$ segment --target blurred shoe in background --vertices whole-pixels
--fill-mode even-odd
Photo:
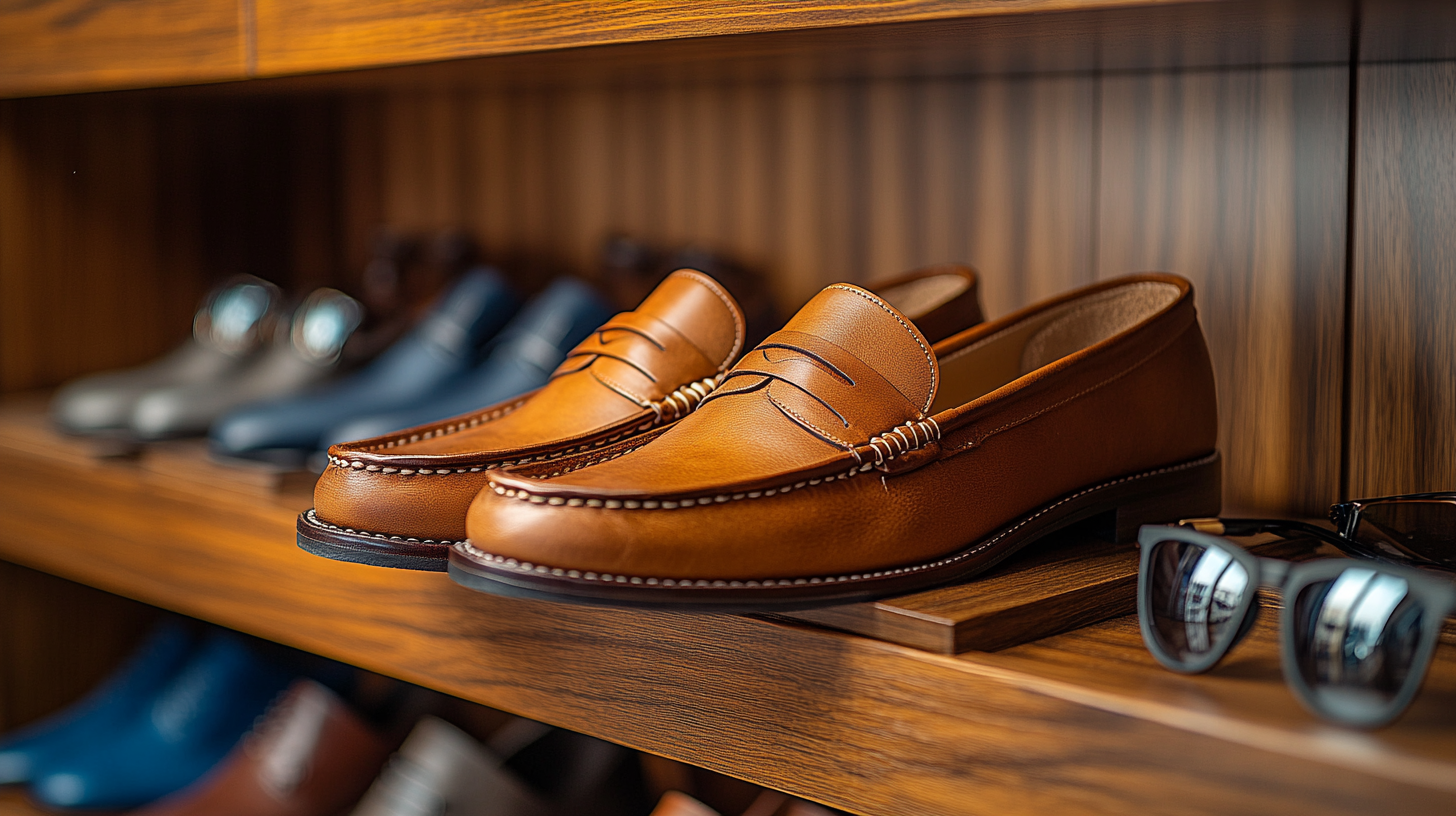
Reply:
[[[331,445],[387,434],[493,405],[543,386],[568,352],[611,316],[611,307],[592,288],[573,278],[562,278],[531,300],[489,345],[484,363],[422,398],[417,405],[396,412],[379,414],[350,421],[326,434],[320,447],[324,451]]]
[[[222,413],[252,402],[292,396],[328,378],[338,369],[344,347],[364,318],[364,309],[356,300],[333,288],[320,288],[309,295],[295,310],[290,322],[280,322],[266,350],[255,357],[252,363],[227,379],[214,382],[180,385],[148,391],[137,400],[130,419],[131,431],[138,440],[151,440],[203,434]]]
[[[312,680],[296,680],[247,736],[214,769],[195,784],[137,812],[141,816],[334,816],[358,801],[379,772],[390,752],[386,741],[330,689]]]
[[[27,783],[40,771],[115,736],[152,702],[168,681],[174,677],[193,650],[194,638],[179,624],[169,622],[158,626],[132,654],[117,671],[79,701],[56,713],[0,739],[0,785]]]
[[[664,278],[673,271],[684,268],[699,270],[720,282],[737,301],[745,317],[745,349],[752,348],[771,333],[781,327],[783,319],[762,272],[727,255],[699,246],[683,246],[667,255],[665,263],[660,267],[660,276]]]
[[[742,814],[742,816],[835,816],[840,813],[803,800],[795,799],[779,792],[765,789]],[[720,816],[718,811],[683,793],[673,791],[665,794],[650,816]]]
[[[268,345],[283,298],[277,286],[252,276],[237,276],[211,292],[194,318],[192,337],[164,357],[140,367],[83,377],[59,389],[51,404],[53,418],[63,430],[73,433],[94,433],[129,430],[136,401],[152,390],[176,386],[206,386],[224,382],[246,367]]]
[[[701,271],[720,283],[738,303],[746,319],[745,348],[750,348],[781,325],[782,318],[762,272],[727,255],[701,246],[690,245],[664,251],[624,235],[612,235],[603,242],[598,263],[598,273],[606,290],[611,293],[619,311],[632,310],[672,272],[685,268]]]
[[[322,437],[331,429],[355,418],[405,409],[471,369],[479,360],[484,344],[499,331],[517,309],[518,297],[498,272],[482,266],[467,273],[437,301],[423,321],[370,364],[346,378],[303,395],[240,407],[214,423],[209,434],[214,452],[226,456],[250,457],[297,464],[319,447]]]
[[[514,720],[493,733],[488,748],[458,729],[432,716],[421,720],[354,811],[352,816],[554,816],[590,816],[608,811],[623,800],[605,792],[629,753],[617,745],[523,719]]]
[[[153,700],[119,727],[91,737],[84,745],[34,769],[29,795],[43,806],[76,809],[123,809],[147,804],[192,784],[216,765],[234,746],[289,678],[284,671],[255,654],[239,637],[219,632],[210,635]]]

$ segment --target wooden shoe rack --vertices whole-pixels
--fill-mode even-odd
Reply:
[[[114,457],[53,434],[43,416],[43,391],[77,374],[145,361],[184,337],[195,300],[220,273],[254,271],[293,289],[357,281],[374,229],[468,229],[527,283],[548,270],[590,271],[601,238],[616,231],[667,245],[695,242],[765,268],[785,310],[834,279],[864,281],[944,259],[976,264],[992,315],[1095,279],[1159,268],[1192,278],[1218,376],[1226,506],[1315,517],[1341,497],[1456,488],[1456,346],[1450,330],[1456,296],[1456,8],[1438,2],[1007,0],[799,3],[668,2],[148,0],[112,4],[51,0],[0,11],[0,382],[0,721],[3,729],[65,702],[123,652],[157,606],[863,814],[1048,813],[1451,813],[1456,789],[1456,631],[1449,628],[1421,698],[1396,726],[1370,734],[1335,728],[1305,714],[1282,683],[1271,615],[1217,672],[1184,678],[1154,664],[1128,611],[1129,554],[1078,530],[1006,567],[979,587],[791,617],[697,617],[510,602],[461,589],[446,578],[323,561],[293,546],[293,517],[310,503],[306,479],[215,467],[184,446]]]

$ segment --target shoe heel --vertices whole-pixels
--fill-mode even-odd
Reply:
[[[1166,472],[1140,479],[1136,493],[1131,494],[1112,511],[1105,513],[1100,520],[1097,532],[1119,544],[1136,542],[1139,528],[1146,524],[1172,523],[1187,518],[1217,516],[1221,509],[1221,456],[1215,454],[1191,466],[1174,468]]]

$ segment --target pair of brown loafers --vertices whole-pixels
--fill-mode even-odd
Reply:
[[[1220,495],[1213,374],[1187,280],[1171,275],[1140,275],[1099,283],[983,324],[973,271],[936,266],[870,289],[840,283],[824,289],[778,332],[741,357],[744,321],[733,299],[709,277],[687,270],[672,275],[635,310],[612,319],[573,352],[545,387],[504,405],[394,435],[334,447],[310,509],[299,520],[299,545],[320,555],[384,566],[443,570],[467,586],[496,594],[591,603],[739,611],[814,606],[914,590],[981,572],[1040,535],[1093,516],[1106,515],[1118,540],[1130,540],[1140,523],[1218,512]]]

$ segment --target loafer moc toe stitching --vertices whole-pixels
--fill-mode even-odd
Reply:
[[[1169,275],[1141,275],[1090,286],[932,344],[910,319],[868,290],[840,283],[823,291],[780,331],[745,356],[691,416],[653,435],[592,454],[494,472],[468,512],[468,541],[454,545],[449,571],[457,581],[485,592],[579,602],[743,611],[814,606],[907,592],[980,572],[1040,535],[1090,516],[1112,513],[1120,539],[1134,534],[1138,523],[1219,510],[1214,379],[1188,281]]]
[[[672,425],[697,407],[720,383],[743,349],[746,324],[738,304],[715,280],[699,272],[685,269],[671,274],[636,310],[611,319],[568,355],[546,386],[522,397],[469,414],[393,434],[330,448],[330,461],[315,490],[315,508],[299,516],[299,543],[305,550],[333,558],[381,566],[444,571],[450,546],[465,539],[465,513],[491,473],[507,466],[551,463],[566,457],[593,454]],[[932,326],[935,336],[947,336],[982,321],[975,272],[965,267],[947,265],[925,268],[876,286],[883,296]]]

